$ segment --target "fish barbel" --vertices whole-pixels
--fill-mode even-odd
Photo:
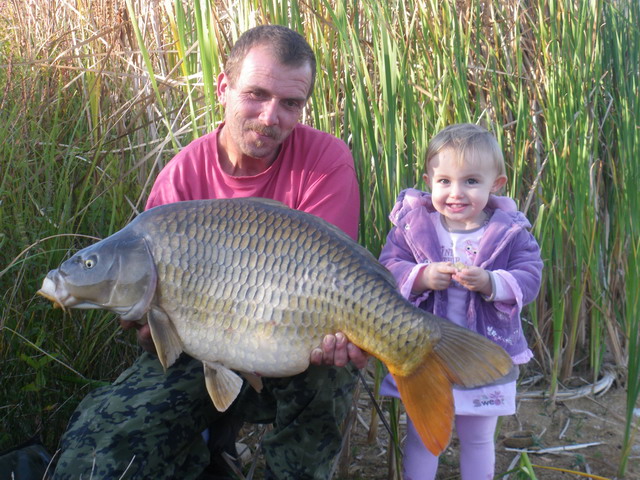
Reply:
[[[298,374],[308,368],[311,350],[320,345],[323,336],[341,331],[355,344],[383,362],[395,379],[405,407],[428,449],[437,455],[448,445],[454,416],[452,384],[470,388],[494,381],[510,372],[511,360],[504,350],[482,336],[416,308],[398,293],[393,276],[363,247],[335,227],[317,217],[264,198],[185,201],[156,207],[143,213],[118,232],[82,250],[47,275],[38,293],[64,308],[96,308],[114,311],[124,320],[147,320],[160,362],[167,369],[183,351],[203,362],[207,388],[217,409],[223,411],[235,400],[243,380],[233,371],[249,373],[255,387],[260,388],[258,376],[281,377]]]

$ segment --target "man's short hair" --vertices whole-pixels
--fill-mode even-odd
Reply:
[[[428,147],[425,160],[425,171],[427,171],[429,163],[438,153],[445,149],[452,149],[456,154],[456,161],[460,164],[472,164],[483,156],[490,156],[495,167],[500,175],[506,175],[506,171],[504,157],[499,145],[494,135],[481,126],[469,123],[462,123],[447,126],[432,138]]]
[[[231,85],[234,85],[240,73],[244,59],[251,49],[257,46],[268,46],[274,56],[281,64],[294,67],[310,64],[311,70],[311,82],[307,98],[311,96],[315,82],[316,68],[316,61],[314,53],[307,41],[303,36],[291,29],[280,25],[264,25],[255,27],[244,32],[232,47],[224,66],[224,71]]]

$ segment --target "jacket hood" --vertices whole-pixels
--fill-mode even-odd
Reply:
[[[431,194],[414,188],[411,188],[401,191],[389,216],[392,223],[397,226],[404,216],[415,209],[424,208],[430,213],[437,211],[433,205]],[[486,209],[493,211],[498,210],[509,216],[514,222],[527,229],[531,227],[530,223],[523,213],[518,211],[515,201],[511,197],[490,195]]]

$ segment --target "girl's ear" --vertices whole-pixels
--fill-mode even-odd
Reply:
[[[424,173],[422,177],[424,182],[429,189],[431,189],[431,182],[430,178],[427,173]]]
[[[499,175],[495,180],[493,184],[491,189],[491,193],[495,193],[499,191],[499,190],[503,188],[507,181],[507,177],[504,175]]]

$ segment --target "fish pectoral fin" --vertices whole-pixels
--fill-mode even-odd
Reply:
[[[243,381],[236,373],[220,364],[204,363],[203,361],[205,381],[208,392],[217,410],[223,412],[227,410],[239,394],[242,387]]]
[[[263,385],[261,377],[259,375],[246,372],[242,372],[242,375],[254,389],[255,390],[259,393],[262,391]]]
[[[454,416],[453,385],[448,376],[446,370],[440,363],[436,355],[430,354],[418,368],[408,376],[397,375],[391,372],[395,380],[403,403],[408,415],[428,450],[437,457],[445,449],[450,440]]]
[[[147,319],[158,357],[162,365],[165,370],[171,366],[183,351],[183,345],[171,320],[167,314],[163,310],[153,306],[147,315]]]

